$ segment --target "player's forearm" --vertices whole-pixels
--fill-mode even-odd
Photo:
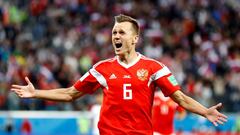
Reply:
[[[179,93],[175,93],[177,94],[173,93],[177,96],[172,97],[174,101],[178,103],[179,105],[183,107],[187,110],[194,113],[198,114],[205,117],[206,111],[207,113],[207,108],[202,105],[198,102],[190,97],[186,95],[181,92]]]
[[[207,109],[206,107],[205,107],[195,100],[188,96],[185,96],[184,102],[183,100],[180,104],[182,106],[189,111],[190,111],[197,114],[201,115],[205,117],[205,116]]]
[[[59,89],[43,90],[36,90],[34,96],[36,98],[51,100],[56,101],[72,101],[74,99],[70,92],[68,91],[70,91],[69,88],[59,88]]]

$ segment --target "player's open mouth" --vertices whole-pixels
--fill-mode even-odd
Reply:
[[[122,47],[122,43],[117,43],[115,44],[116,48],[121,48]]]

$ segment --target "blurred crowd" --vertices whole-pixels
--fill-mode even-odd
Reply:
[[[183,88],[183,91],[206,106],[210,106],[221,101],[224,105],[222,110],[226,112],[240,112],[240,1],[230,0],[220,0],[216,2],[215,0],[152,0],[148,1],[142,0],[20,0],[2,0],[0,3],[0,110],[88,110],[91,105],[95,102],[94,96],[85,96],[71,103],[60,103],[35,99],[20,99],[15,94],[10,91],[11,84],[26,84],[24,77],[28,76],[37,89],[48,89],[60,87],[70,87],[77,80],[94,64],[98,61],[114,56],[114,52],[111,44],[111,31],[114,21],[114,16],[122,13],[133,17],[139,20],[141,28],[141,39],[137,48],[140,53],[160,61],[169,67]]]

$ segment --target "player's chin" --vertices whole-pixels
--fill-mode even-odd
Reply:
[[[122,53],[122,51],[118,50],[115,49],[115,54],[117,55],[121,55]]]

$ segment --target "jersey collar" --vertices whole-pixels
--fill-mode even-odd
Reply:
[[[122,66],[126,68],[128,68],[134,65],[140,60],[141,56],[141,54],[137,52],[138,56],[132,63],[127,64],[120,61],[118,56],[116,56],[117,58],[118,63]]]

